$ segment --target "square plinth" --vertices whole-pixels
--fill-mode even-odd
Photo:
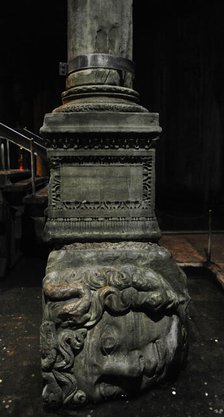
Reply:
[[[51,168],[49,190],[48,217],[44,233],[45,240],[50,241],[70,242],[74,241],[115,240],[158,240],[160,233],[154,212],[155,200],[155,151],[154,142],[158,137],[159,129],[157,117],[146,117],[138,119],[136,115],[119,114],[117,127],[115,123],[116,117],[111,113],[99,116],[93,121],[93,114],[89,114],[90,120],[84,115],[69,114],[64,115],[56,114],[53,118],[56,122],[53,130],[52,117],[46,118],[43,129],[49,142],[48,151],[48,156]],[[115,130],[108,133],[104,118],[111,121],[109,125]],[[87,123],[89,127],[83,133],[83,124],[79,124],[81,119]],[[140,129],[140,121],[144,122],[147,119],[147,126],[142,125]],[[137,133],[137,123],[139,129],[146,130],[142,133]],[[135,123],[136,132],[131,130]],[[92,130],[89,126],[92,120]],[[101,121],[101,128],[97,131]],[[62,127],[64,121],[64,133]]]

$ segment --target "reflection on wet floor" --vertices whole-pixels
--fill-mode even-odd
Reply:
[[[201,268],[187,269],[189,291],[192,298],[189,310],[190,343],[188,361],[185,368],[180,373],[176,379],[136,398],[104,403],[96,406],[90,405],[72,415],[83,417],[140,417],[207,417],[217,415],[224,415],[224,328],[223,323],[224,301],[224,292],[209,271]],[[41,284],[47,259],[39,258],[24,257],[17,264],[5,280],[1,282],[0,309],[0,417],[51,417],[56,414],[43,411],[41,398],[42,380],[40,372],[39,333],[39,328],[41,320]]]

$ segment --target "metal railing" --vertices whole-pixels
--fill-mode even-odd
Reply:
[[[21,133],[21,132],[10,127],[0,122],[0,138],[8,140],[18,146],[21,146],[29,152],[31,152],[30,147],[30,142],[33,141],[33,151],[45,159],[46,159],[46,148],[44,144],[43,143],[43,139],[37,135],[25,128],[22,130],[27,134]]]
[[[35,194],[35,164],[34,155],[37,154],[46,161],[47,156],[46,147],[43,143],[43,139],[34,133],[25,128],[21,130],[27,134],[25,134],[6,125],[0,122],[0,147],[1,165],[3,170],[10,169],[10,149],[9,142],[21,147],[30,153],[31,174],[32,186],[32,193]]]

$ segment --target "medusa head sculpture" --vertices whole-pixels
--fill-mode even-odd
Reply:
[[[179,368],[186,355],[187,347],[186,314],[189,297],[186,287],[186,276],[177,265],[167,250],[155,244],[149,243],[124,242],[122,243],[110,243],[72,244],[50,253],[43,285],[43,322],[41,328],[42,371],[44,380],[43,399],[46,405],[50,406],[74,408],[85,404],[120,397],[130,397],[168,377],[172,372]]]

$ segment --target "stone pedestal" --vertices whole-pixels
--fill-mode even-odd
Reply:
[[[155,143],[161,131],[157,113],[151,113],[139,104],[139,95],[132,87],[134,68],[132,61],[132,0],[68,0],[68,72],[65,90],[62,95],[62,105],[46,116],[41,132],[48,142],[48,156],[51,168],[49,190],[48,216],[44,233],[45,239],[62,248],[50,253],[43,285],[44,313],[41,331],[42,367],[45,384],[43,392],[44,403],[50,406],[74,408],[90,401],[96,402],[121,396],[132,396],[166,377],[181,364],[186,352],[185,310],[189,300],[185,277],[166,250],[153,243],[158,241],[160,233],[155,213]]]
[[[45,239],[57,242],[62,242],[106,240],[158,240],[160,233],[154,211],[155,199],[154,189],[155,175],[155,151],[154,142],[160,131],[157,114],[145,113],[96,112],[72,113],[53,113],[45,117],[45,124],[42,130],[46,136],[52,139],[49,146],[48,153],[51,169],[51,178],[49,192],[48,218],[45,229]]]

